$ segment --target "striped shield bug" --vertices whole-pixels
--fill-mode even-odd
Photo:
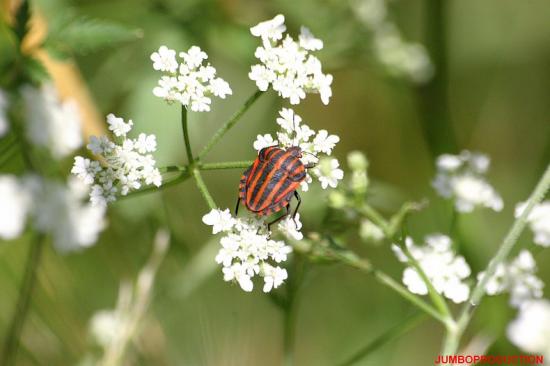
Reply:
[[[239,188],[239,195],[235,211],[236,216],[242,199],[246,208],[259,216],[267,216],[277,212],[286,207],[286,213],[272,221],[268,225],[268,232],[273,224],[288,216],[291,210],[290,203],[293,196],[298,200],[292,216],[294,220],[301,203],[301,198],[296,190],[306,178],[307,170],[314,167],[315,163],[304,164],[300,159],[303,152],[300,147],[294,146],[284,149],[277,146],[269,146],[260,150],[257,157],[251,166],[245,171],[241,177]]]

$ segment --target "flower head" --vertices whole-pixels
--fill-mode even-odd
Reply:
[[[25,104],[27,121],[26,132],[28,138],[33,144],[47,148],[51,153],[54,158],[59,159],[67,156],[82,145],[81,118],[76,103],[72,100],[61,102],[55,88],[52,84],[46,84],[40,88],[36,88],[31,86],[23,86],[22,93]]]
[[[510,306],[519,307],[525,302],[542,297],[544,284],[536,275],[537,269],[536,263],[530,252],[526,250],[522,250],[516,258],[506,263],[499,263],[494,274],[486,283],[485,290],[488,295],[497,295],[506,292],[510,292]],[[486,273],[480,272],[477,277],[480,281]]]
[[[510,341],[522,350],[529,353],[542,354],[546,357],[550,357],[550,302],[546,299],[529,301],[520,307],[517,318],[508,325],[507,334]]]
[[[501,197],[493,188],[490,184],[485,181],[484,176],[489,167],[490,160],[486,155],[473,153],[464,150],[461,154],[457,155],[446,154],[439,156],[436,163],[438,171],[432,185],[442,197],[454,199],[456,210],[460,212],[471,212],[477,207],[487,207],[499,212],[503,208],[503,203]]]
[[[7,240],[17,238],[22,232],[24,228],[27,214],[31,208],[32,197],[29,191],[25,189],[18,179],[12,175],[0,175],[0,238]]]
[[[215,209],[203,216],[203,223],[212,226],[212,234],[224,233],[220,240],[221,247],[215,259],[217,263],[222,265],[222,270],[225,281],[236,281],[244,291],[251,292],[254,286],[252,279],[256,276],[264,277],[264,292],[268,292],[281,285],[287,277],[287,271],[276,264],[286,261],[288,254],[293,250],[281,240],[271,240],[264,221],[253,218],[235,218],[231,216],[228,209],[222,210]],[[279,228],[283,235],[299,240],[303,237],[299,231],[301,227],[298,215],[295,222],[291,217],[280,223]]]
[[[411,255],[418,263],[420,267],[432,284],[437,292],[457,303],[463,302],[467,300],[470,292],[470,288],[464,281],[471,273],[470,267],[462,256],[458,256],[452,251],[450,238],[441,234],[434,234],[425,237],[426,245],[421,247],[415,245],[412,239],[408,237],[405,241],[407,248]],[[403,273],[403,282],[412,293],[423,295],[428,294],[428,287],[414,267],[408,266]],[[393,245],[392,248],[397,257],[401,262],[410,263],[410,260],[400,247]]]
[[[92,136],[87,147],[94,154],[100,156],[102,163],[79,156],[75,157],[71,172],[79,178],[86,184],[91,186],[90,199],[94,205],[105,206],[116,199],[117,192],[124,195],[145,185],[154,185],[158,187],[162,184],[162,178],[151,153],[156,150],[156,136],[142,133],[135,140],[127,137],[133,125],[132,120],[126,122],[122,119],[111,114],[107,116],[109,128],[121,142],[115,143],[104,136],[99,137]]]
[[[197,112],[210,111],[211,96],[215,96],[223,99],[228,95],[232,95],[232,91],[228,83],[224,80],[216,76],[216,69],[209,64],[203,65],[204,62],[209,56],[197,46],[193,46],[186,52],[180,52],[181,63],[176,58],[176,51],[169,49],[165,46],[160,46],[159,51],[152,54],[153,68],[164,73],[158,82],[158,86],[153,89],[153,94],[170,102],[177,101],[187,108]]]
[[[539,245],[545,247],[550,247],[550,200],[547,200],[535,206],[530,213],[527,219],[530,227],[534,234],[534,242]],[[525,208],[527,203],[521,203],[516,206],[515,216],[519,217]]]
[[[325,130],[315,131],[303,122],[302,118],[289,108],[282,108],[279,112],[279,117],[275,120],[281,129],[276,133],[276,138],[269,134],[262,135],[258,135],[257,140],[253,143],[253,147],[259,151],[264,147],[277,145],[285,149],[298,145],[302,151],[301,161],[305,164],[313,163],[319,165],[311,170],[311,174],[319,180],[323,189],[336,187],[338,183],[343,177],[343,170],[339,169],[339,163],[337,159],[318,159],[321,157],[327,157],[331,155],[335,145],[339,142],[340,138],[335,135],[331,135]],[[302,190],[307,192],[309,183],[313,180],[309,171],[301,185]]]
[[[271,86],[282,98],[289,99],[291,104],[299,104],[301,100],[305,98],[306,93],[319,93],[324,104],[328,104],[332,94],[331,85],[333,80],[332,75],[323,73],[321,62],[309,52],[323,49],[323,42],[313,36],[309,29],[302,27],[298,42],[288,35],[284,36],[286,29],[283,15],[278,15],[271,20],[265,21],[251,28],[251,34],[262,39],[262,45],[256,49],[255,55],[261,63],[252,66],[248,77],[254,81],[260,90],[265,91]]]

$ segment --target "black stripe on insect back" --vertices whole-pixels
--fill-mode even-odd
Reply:
[[[251,197],[256,197],[256,196],[263,185],[267,177],[272,170],[275,165],[278,161],[278,160],[284,156],[284,150],[280,150],[275,152],[271,155],[270,159],[264,162],[259,165],[250,181],[252,182],[253,186],[247,188],[252,189],[252,193]],[[261,176],[257,180],[259,173]]]
[[[268,199],[270,195],[272,196],[271,200],[273,200],[281,190],[281,188],[276,188],[278,185],[284,187],[288,187],[291,182],[288,178],[288,171],[284,167],[288,162],[288,161],[293,159],[293,157],[287,154],[284,158],[285,160],[281,162],[281,166],[275,171],[273,175],[268,181],[263,184],[267,184],[266,188],[263,192],[261,197],[258,202],[257,207],[261,207]],[[268,206],[272,204],[272,202],[268,202]],[[283,180],[281,185],[281,180]],[[273,191],[276,190],[276,192]]]

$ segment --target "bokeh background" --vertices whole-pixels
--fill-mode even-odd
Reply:
[[[429,183],[434,175],[434,159],[439,153],[469,149],[487,153],[493,160],[488,179],[504,198],[506,208],[500,213],[482,210],[460,217],[459,226],[463,253],[475,272],[483,269],[513,221],[514,205],[528,196],[550,158],[550,3],[543,0],[387,1],[388,17],[407,40],[425,45],[436,73],[425,83],[415,83],[388,70],[373,53],[373,33],[354,14],[355,2],[336,0],[267,0],[110,0],[78,1],[42,0],[35,3],[47,24],[69,10],[81,15],[115,21],[140,31],[137,39],[72,59],[102,116],[111,112],[134,121],[137,130],[156,134],[160,146],[156,155],[159,166],[185,162],[178,109],[151,95],[159,75],[153,71],[149,57],[162,44],[181,51],[195,44],[205,49],[219,74],[232,85],[233,97],[214,101],[212,112],[190,115],[190,135],[195,150],[257,89],[247,76],[258,41],[249,34],[249,27],[282,12],[292,35],[304,24],[326,44],[319,56],[325,71],[334,75],[333,98],[327,107],[312,95],[294,109],[315,129],[326,129],[342,138],[334,153],[343,163],[348,151],[361,150],[369,156],[370,202],[388,215],[405,201],[429,198],[430,206],[410,220],[411,235],[419,239],[431,232],[448,232],[452,206],[436,197]],[[95,246],[76,254],[62,256],[47,245],[25,328],[18,365],[79,365],[94,346],[87,325],[95,312],[115,306],[121,278],[134,278],[148,257],[158,223],[168,224],[172,235],[171,248],[159,271],[151,306],[137,343],[129,351],[128,365],[281,365],[283,358],[282,315],[260,288],[249,294],[223,281],[220,269],[213,263],[217,244],[200,217],[209,210],[191,181],[162,191],[115,203],[109,210],[109,226]],[[339,265],[308,265],[297,311],[295,365],[338,365],[382,333],[400,323],[414,312],[409,304],[365,275]],[[271,91],[257,102],[209,155],[208,161],[247,160],[255,158],[252,143],[257,135],[276,131],[276,112],[284,103]],[[356,365],[431,365],[441,343],[442,329],[431,320],[425,320],[415,329],[358,361]],[[29,237],[0,245],[0,338],[8,326],[21,279]],[[482,332],[497,339],[488,351],[492,354],[519,354],[505,337],[505,327],[514,314],[505,296],[486,299],[479,307],[467,339]],[[205,179],[220,207],[234,207],[240,171],[205,172]],[[398,279],[402,270],[387,245],[368,245],[352,238],[347,244]],[[321,231],[319,210],[325,210],[325,192],[315,189],[303,195],[302,220],[306,231]],[[542,280],[550,281],[550,252],[535,250]],[[531,233],[524,233],[520,244],[533,248]],[[5,48],[0,37],[0,59]],[[20,162],[14,161],[10,169],[15,170]]]

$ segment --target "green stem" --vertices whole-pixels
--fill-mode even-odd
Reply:
[[[192,154],[191,147],[189,139],[188,126],[187,112],[186,108],[182,105],[181,110],[181,119],[183,134],[184,142],[189,165],[192,165],[194,161],[194,158]]]
[[[287,366],[292,366],[294,363],[295,336],[298,303],[299,299],[299,289],[302,279],[304,268],[303,269],[304,263],[300,256],[296,256],[294,261],[292,263],[293,270],[287,282],[287,295],[284,304],[283,310],[284,314],[283,333],[283,341],[284,357],[283,364]]]
[[[253,161],[235,161],[231,162],[227,162],[209,163],[202,163],[197,166],[201,170],[209,170],[232,169],[240,169],[247,168],[253,164]]]
[[[160,173],[179,172],[184,172],[188,170],[188,167],[186,166],[167,166],[163,167],[159,167],[158,169],[160,172]]]
[[[198,156],[198,160],[203,159],[206,155],[220,139],[224,136],[226,132],[230,129],[239,121],[242,116],[254,103],[264,92],[258,90],[250,97],[248,99],[240,109],[219,129],[201,151]]]
[[[494,274],[499,264],[506,260],[508,256],[514,247],[518,239],[528,222],[527,220],[534,206],[541,202],[550,187],[550,165],[548,165],[545,172],[527,202],[527,204],[521,215],[516,219],[503,241],[495,256],[489,263],[483,277],[477,284],[472,292],[469,301],[464,307],[458,320],[456,329],[448,334],[444,347],[445,354],[455,354],[458,348],[462,334],[469,323],[473,315],[473,306],[479,304],[485,293],[485,288],[488,281]]]
[[[192,174],[194,178],[198,188],[206,202],[211,209],[215,209],[218,207],[217,206],[210,193],[209,192],[207,187],[201,175],[199,170],[195,168]]]
[[[441,315],[437,310],[420,298],[406,289],[392,278],[380,270],[374,268],[370,262],[360,258],[352,252],[340,253],[338,251],[328,248],[324,248],[325,254],[327,254],[329,258],[337,259],[342,263],[357,269],[365,273],[373,276],[379,282],[395,291],[405,299],[437,320],[446,325],[449,321],[449,319]]]
[[[153,185],[145,187],[135,191],[133,191],[124,196],[118,196],[117,201],[141,195],[142,194],[150,193],[160,191],[164,189],[178,184],[184,181],[190,177],[189,171],[185,170],[175,177],[171,179],[166,181],[159,187]]]
[[[20,342],[20,338],[24,323],[28,312],[31,296],[36,283],[36,275],[42,252],[44,238],[42,234],[37,234],[30,247],[26,266],[14,315],[10,327],[6,336],[2,356],[0,360],[0,364],[6,366],[14,365],[16,362],[17,353]]]
[[[360,213],[371,221],[382,230],[384,234],[387,239],[392,240],[393,234],[391,231],[390,226],[385,218],[369,205],[365,203],[360,209]]]
[[[425,314],[417,312],[413,314],[372,341],[370,342],[359,350],[348,359],[340,364],[338,366],[350,366],[363,359],[381,347],[399,338],[413,329],[426,319]]]

